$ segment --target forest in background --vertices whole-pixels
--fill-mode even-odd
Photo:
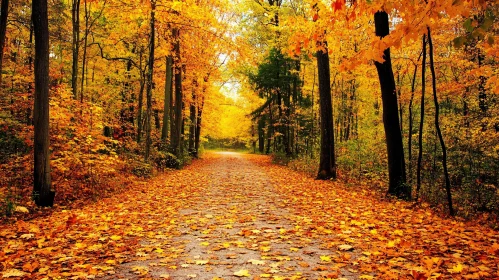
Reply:
[[[492,1],[469,0],[421,1],[290,1],[276,0],[227,3],[223,1],[180,1],[50,0],[48,4],[50,36],[50,151],[52,184],[59,204],[102,196],[127,187],[135,178],[152,176],[155,169],[178,168],[197,155],[203,144],[209,147],[246,147],[257,152],[271,154],[298,169],[317,174],[324,145],[321,141],[324,121],[320,105],[328,103],[320,93],[320,75],[326,66],[317,60],[317,52],[328,56],[329,95],[332,99],[329,146],[333,144],[331,166],[341,179],[380,185],[386,190],[388,185],[388,158],[383,118],[384,106],[376,64],[387,63],[382,54],[390,47],[396,100],[397,127],[402,138],[404,180],[414,196],[447,210],[449,186],[457,214],[466,216],[482,213],[496,215],[498,211],[499,138],[497,61],[498,6]],[[33,179],[34,31],[31,19],[31,2],[2,0],[0,37],[2,47],[0,117],[1,208],[4,214],[11,214],[17,205],[31,206]],[[375,16],[380,10],[390,17],[390,34],[381,39],[375,31]],[[440,134],[434,119],[438,106]]]

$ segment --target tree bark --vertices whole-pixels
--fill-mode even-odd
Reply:
[[[73,98],[77,100],[77,93],[78,71],[79,49],[79,37],[80,33],[79,26],[80,19],[79,18],[80,6],[81,0],[73,0],[72,5],[72,74],[71,83]]]
[[[2,1],[0,11],[0,90],[1,88],[2,82],[3,58],[4,48],[6,36],[6,30],[8,15],[9,4],[9,0],[0,0]]]
[[[193,88],[192,95],[192,101],[190,104],[190,116],[189,137],[189,154],[193,157],[197,156],[196,155],[195,146],[196,124],[197,120],[196,103],[196,97],[195,88]],[[196,83],[197,82],[193,81],[193,87],[195,87]]]
[[[414,65],[414,69],[411,82],[411,96],[408,108],[409,113],[408,118],[409,122],[408,135],[408,157],[409,183],[412,183],[412,174],[413,176],[412,169],[412,141],[413,119],[413,103],[415,95],[416,82],[418,66],[417,61]],[[418,59],[418,63],[421,57],[421,53]]]
[[[32,0],[32,19],[34,27],[35,43],[35,61],[34,65],[35,83],[34,122],[34,182],[33,195],[38,206],[53,206],[55,191],[51,189],[50,163],[49,144],[49,34],[48,21],[47,0]]]
[[[173,28],[172,34],[174,39],[175,67],[175,72],[174,76],[175,80],[175,122],[174,129],[172,132],[172,150],[175,155],[179,158],[182,156],[181,151],[182,140],[183,114],[183,104],[182,81],[182,73],[180,45],[180,36],[178,28]]]
[[[265,115],[262,115],[258,121],[258,148],[260,153],[263,154],[265,150],[265,133],[264,129],[265,125]]]
[[[422,166],[423,144],[423,130],[424,126],[425,104],[425,99],[426,77],[426,64],[427,50],[427,46],[426,33],[423,36],[423,45],[422,68],[422,75],[421,79],[422,83],[421,103],[420,108],[421,106],[420,112],[421,111],[419,128],[418,145],[418,153],[416,181],[417,185],[416,186],[416,202],[419,198],[419,196],[421,185],[421,170]]]
[[[336,177],[336,168],[334,144],[334,131],[332,105],[331,95],[330,78],[329,57],[328,53],[327,42],[322,43],[323,50],[316,51],[317,61],[319,88],[320,110],[321,124],[320,122],[321,138],[320,157],[319,170],[317,175],[317,179],[324,180],[333,178],[334,180]]]
[[[143,99],[145,84],[146,83],[145,79],[146,79],[145,75],[141,69],[139,69],[140,73],[140,86],[138,99],[138,103],[137,124],[137,143],[140,143],[142,139],[142,134],[143,124],[142,126],[143,118]]]
[[[84,97],[84,88],[87,63],[87,49],[89,29],[89,20],[90,14],[88,10],[87,1],[88,0],[84,0],[85,28],[84,37],[83,48],[82,67],[82,71],[80,85],[80,101],[82,104]]]
[[[198,104],[197,111],[196,131],[195,134],[195,156],[196,158],[199,157],[200,139],[201,126],[202,116],[204,104],[204,95],[201,99],[200,103]]]
[[[151,7],[150,30],[149,55],[148,64],[147,86],[146,101],[146,137],[145,154],[144,156],[146,161],[149,160],[151,146],[152,142],[151,137],[151,130],[152,108],[152,100],[153,78],[154,63],[155,41],[155,10],[156,2],[155,0],[151,0]]]
[[[406,184],[405,163],[402,139],[402,135],[400,130],[395,82],[392,67],[390,53],[390,48],[383,51],[385,60],[383,63],[375,62],[380,82],[383,108],[383,121],[385,132],[387,147],[389,179],[389,185],[388,194],[394,195],[400,198],[407,199],[411,199],[411,188]],[[374,19],[376,35],[382,38],[389,34],[389,25],[388,14],[383,11],[379,11],[374,14]]]
[[[161,138],[164,143],[168,137],[168,130],[170,118],[170,105],[172,97],[173,83],[172,78],[173,80],[173,59],[171,55],[166,58],[166,76],[165,81],[164,110],[162,130]]]
[[[444,172],[446,192],[448,201],[449,212],[452,217],[454,215],[454,211],[452,203],[452,199],[450,181],[447,164],[447,152],[445,144],[439,123],[439,105],[437,96],[436,81],[436,75],[434,65],[433,45],[432,40],[430,29],[431,28],[427,27],[428,33],[429,56],[430,60],[430,67],[432,78],[432,84],[433,96],[435,108],[435,125],[442,150],[442,161]]]

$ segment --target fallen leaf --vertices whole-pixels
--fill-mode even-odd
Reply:
[[[248,270],[244,269],[241,269],[241,270],[234,272],[233,276],[234,275],[240,277],[248,277],[252,276],[250,275]]]

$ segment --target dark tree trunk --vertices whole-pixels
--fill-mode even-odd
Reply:
[[[432,78],[432,86],[433,94],[435,109],[435,125],[442,150],[442,161],[444,172],[446,192],[447,195],[449,211],[450,215],[454,215],[454,211],[452,203],[452,199],[450,181],[447,164],[447,152],[445,144],[439,123],[439,105],[437,96],[436,81],[436,77],[434,65],[433,47],[431,34],[429,26],[428,28],[427,26],[428,34],[429,55],[430,61],[430,67]]]
[[[197,118],[196,122],[195,141],[195,155],[193,155],[197,158],[199,157],[200,139],[201,125],[203,108],[204,104],[204,97],[203,97],[200,104],[198,104],[197,110],[197,114],[196,118]]]
[[[189,154],[193,157],[195,157],[196,153],[195,146],[196,124],[197,120],[196,115],[196,96],[195,89],[193,89],[192,96],[193,99],[189,107],[190,112],[190,116],[189,137]],[[193,83],[193,87],[196,85],[195,80]]]
[[[201,125],[203,108],[204,104],[204,94],[199,104],[198,103],[197,112],[196,130],[195,135],[195,156],[196,158],[199,157],[200,139]],[[205,81],[207,82],[207,78]]]
[[[321,120],[320,124],[321,138],[320,157],[319,170],[317,175],[317,179],[325,180],[326,179],[336,178],[336,168],[334,144],[334,130],[332,106],[330,82],[329,56],[328,55],[327,42],[322,43],[323,50],[319,50],[316,55],[317,56],[318,78],[319,84],[320,114]]]
[[[411,199],[411,188],[406,184],[405,163],[402,139],[399,123],[398,108],[395,83],[392,67],[389,48],[384,51],[384,57],[385,61],[383,63],[375,62],[380,82],[383,108],[383,121],[385,132],[387,147],[389,179],[389,185],[388,194],[394,195],[400,198],[407,199]],[[389,34],[389,25],[388,14],[383,11],[379,11],[374,14],[374,19],[376,35],[382,38]]]
[[[49,144],[49,34],[48,21],[47,0],[32,0],[32,19],[34,27],[35,43],[35,61],[34,65],[35,81],[34,122],[34,182],[33,195],[38,206],[53,206],[55,191],[51,189],[50,163]]]
[[[314,102],[314,93],[316,81],[316,71],[313,71],[313,81],[311,95],[312,96],[311,101],[311,125],[311,129],[310,146],[310,157],[311,159],[314,158],[314,151],[313,153],[315,142],[315,121]]]
[[[9,0],[0,0],[2,1],[0,11],[0,89],[1,91],[2,80],[3,58],[4,48],[6,36],[6,30],[8,15],[9,4]]]
[[[258,146],[259,152],[263,154],[265,150],[265,129],[264,131],[265,125],[265,115],[263,115],[258,121]]]
[[[162,130],[161,139],[165,142],[168,137],[168,132],[170,112],[170,105],[172,97],[173,85],[173,73],[172,69],[173,65],[173,59],[171,55],[166,58],[166,72],[164,98],[164,110]]]
[[[269,110],[269,119],[267,131],[267,143],[266,154],[269,154],[271,150],[271,142],[273,134],[273,128],[274,122],[273,124],[272,106],[272,102],[270,102],[268,106]],[[275,143],[275,140],[274,141]]]
[[[145,158],[146,162],[149,158],[150,154],[150,150],[152,142],[151,137],[151,130],[152,108],[152,100],[153,78],[154,63],[155,41],[155,7],[156,3],[155,0],[151,0],[151,8],[150,31],[149,53],[148,66],[147,86],[146,103],[146,135]]]
[[[140,72],[140,86],[138,99],[138,103],[137,124],[137,143],[140,143],[142,138],[142,131],[143,127],[142,123],[143,119],[143,99],[145,84],[146,83],[145,79],[146,79],[145,75],[141,69]]]
[[[415,95],[416,82],[418,66],[419,59],[421,58],[421,53],[418,59],[418,60],[414,65],[414,71],[412,76],[411,85],[411,96],[408,108],[409,112],[408,118],[409,122],[408,135],[408,161],[409,179],[409,183],[412,183],[412,141],[413,119],[413,103]]]
[[[73,98],[77,100],[77,89],[78,71],[79,49],[79,45],[80,41],[79,37],[80,33],[79,26],[80,20],[79,16],[80,10],[80,0],[73,0],[72,5],[72,74],[71,83]]]
[[[423,130],[424,126],[425,106],[425,99],[426,77],[426,64],[427,50],[427,46],[426,33],[423,36],[423,42],[422,65],[422,75],[421,79],[422,83],[421,103],[420,108],[421,106],[421,111],[419,128],[418,145],[418,149],[417,172],[416,177],[417,182],[416,189],[416,202],[419,198],[419,194],[421,186],[421,170],[422,166],[423,144]]]
[[[90,14],[88,10],[87,1],[88,0],[84,0],[85,28],[84,37],[83,48],[82,67],[82,71],[80,85],[80,101],[82,104],[84,97],[84,89],[85,79],[87,68],[87,46],[88,42],[89,26],[89,20]]]
[[[174,129],[172,132],[172,141],[171,141],[173,153],[178,157],[182,156],[181,152],[182,140],[183,116],[183,105],[182,82],[182,70],[180,53],[180,38],[179,31],[177,28],[173,28],[172,34],[174,39],[175,67],[175,72],[174,76],[175,80],[175,122]]]

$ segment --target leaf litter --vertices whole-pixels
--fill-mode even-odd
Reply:
[[[54,278],[77,279],[93,278],[108,279],[396,279],[478,279],[499,277],[499,234],[490,228],[439,217],[427,209],[412,209],[410,203],[379,200],[367,190],[348,188],[336,182],[317,181],[283,167],[272,165],[268,157],[230,153],[207,153],[205,157],[183,170],[166,173],[146,183],[129,186],[128,191],[78,209],[57,211],[47,217],[0,226],[0,270],[3,278],[48,279]]]

